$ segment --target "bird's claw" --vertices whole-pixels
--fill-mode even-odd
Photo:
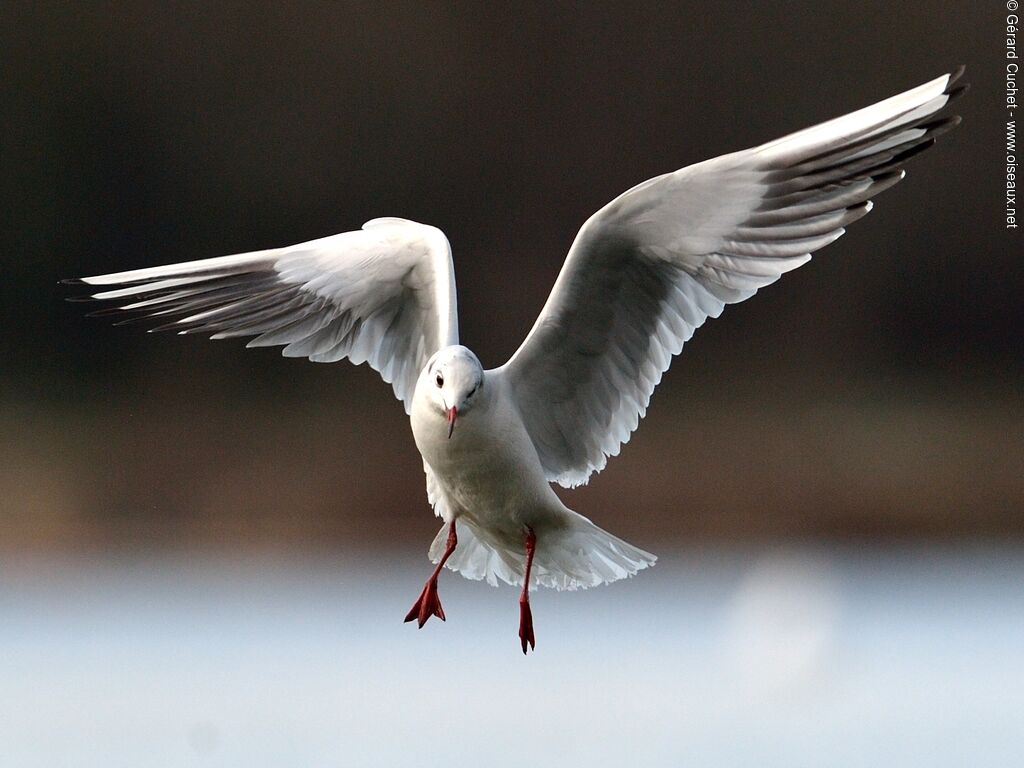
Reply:
[[[530,649],[535,649],[535,641],[531,608],[528,600],[524,601],[520,600],[520,622],[519,635],[524,655],[527,654],[528,645]]]
[[[437,579],[429,579],[425,585],[419,597],[405,618],[405,622],[418,620],[418,627],[422,628],[431,616],[436,616],[444,622],[446,618],[437,591]]]

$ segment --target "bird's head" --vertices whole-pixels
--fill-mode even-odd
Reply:
[[[457,419],[469,411],[477,401],[484,386],[484,369],[474,353],[464,346],[454,345],[443,349],[436,353],[425,368],[422,375],[425,379],[423,386],[432,405],[444,415],[448,425],[448,437],[450,438],[455,428]]]

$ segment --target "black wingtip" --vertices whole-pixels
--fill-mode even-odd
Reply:
[[[961,115],[951,115],[946,117],[921,126],[920,127],[925,128],[928,136],[932,142],[957,127],[962,121]]]
[[[947,93],[953,84],[963,76],[966,70],[966,65],[960,64],[950,73],[948,79],[946,87]]]
[[[76,287],[89,285],[85,281],[79,278],[68,278],[57,281],[57,285],[68,286],[76,286]],[[84,296],[80,295],[78,296],[65,297],[65,301],[72,303],[83,303],[95,301],[94,297],[87,295]]]
[[[945,91],[945,93],[948,97],[948,103],[962,96],[970,87],[970,83],[964,83],[952,89]]]
[[[951,115],[942,117],[923,123],[919,124],[916,128],[924,130],[927,135],[935,137],[939,136],[957,126],[963,119],[958,115]]]
[[[964,75],[966,69],[965,65],[959,65],[949,76],[944,91],[948,98],[947,104],[963,95],[968,90],[971,85],[967,82],[959,82],[960,78]]]
[[[122,315],[126,313],[118,307],[108,307],[106,308],[97,310],[87,313],[85,316],[89,318],[105,317]]]
[[[152,321],[152,316],[145,313],[135,314],[130,311],[123,311],[118,312],[117,308],[113,308],[115,311],[102,314],[94,313],[98,316],[128,316],[111,324],[115,327],[137,325]]]

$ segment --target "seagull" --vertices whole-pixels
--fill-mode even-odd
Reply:
[[[863,109],[761,145],[708,160],[639,183],[597,211],[580,228],[538,320],[506,364],[489,370],[459,339],[454,271],[449,241],[439,228],[400,218],[376,218],[351,231],[291,246],[69,280],[101,289],[84,298],[113,304],[93,314],[128,316],[120,322],[157,321],[150,330],[209,335],[213,338],[251,337],[247,347],[284,346],[283,356],[370,364],[403,402],[423,464],[428,501],[443,524],[427,553],[436,566],[404,620],[422,627],[432,615],[445,620],[437,582],[444,566],[470,579],[520,586],[519,642],[524,654],[536,645],[529,591],[540,586],[569,591],[615,582],[653,565],[657,557],[618,538],[564,505],[551,484],[572,488],[585,483],[630,439],[671,361],[702,323],[801,265],[871,210],[872,198],[904,178],[903,164],[960,121],[939,113],[961,91],[962,68]]]

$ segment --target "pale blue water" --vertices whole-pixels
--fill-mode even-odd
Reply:
[[[0,567],[0,766],[175,766],[673,766],[1007,766],[1024,764],[1024,549],[871,550],[806,548],[767,550],[702,550],[665,557],[654,570],[628,582],[583,593],[538,593],[534,599],[538,651],[525,659],[518,649],[516,593],[445,574],[440,587],[449,622],[432,621],[421,631],[401,622],[428,570],[425,558],[391,553],[374,562],[348,558],[235,562],[208,559],[113,562],[8,561]]]

